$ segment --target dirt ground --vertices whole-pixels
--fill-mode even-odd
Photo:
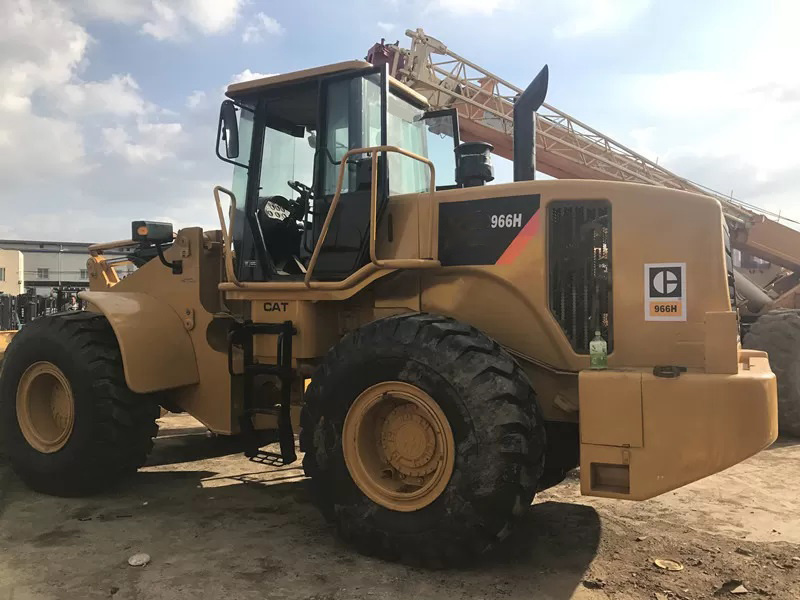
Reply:
[[[286,598],[301,600],[494,598],[544,600],[751,598],[800,599],[800,442],[783,441],[739,466],[643,504],[580,497],[576,477],[538,496],[519,529],[499,552],[467,571],[426,571],[366,558],[342,544],[308,501],[302,471],[299,467],[273,468],[251,462],[235,452],[232,441],[210,437],[189,418],[171,415],[162,420],[162,432],[147,468],[112,492],[88,499],[60,499],[34,494],[23,487],[0,458],[0,600],[113,598],[117,600],[223,598],[232,600]],[[142,551],[153,558],[146,567],[129,567],[127,558]],[[652,561],[658,557],[680,562],[683,571],[660,570]],[[742,583],[747,594],[731,593]]]

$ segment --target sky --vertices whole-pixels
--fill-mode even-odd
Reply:
[[[264,74],[281,73],[365,56],[367,49],[381,37],[408,45],[405,30],[420,27],[458,53],[523,88],[546,62],[551,69],[548,102],[687,178],[800,221],[800,154],[791,141],[800,134],[800,38],[794,29],[800,18],[800,2],[760,0],[353,0],[346,2],[311,0],[0,0],[0,238],[95,242],[129,237],[132,219],[169,220],[180,226],[217,227],[212,194],[213,185],[230,185],[231,168],[214,157],[218,109],[226,84]]]

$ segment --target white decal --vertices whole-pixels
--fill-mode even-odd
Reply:
[[[511,214],[491,215],[491,228],[522,228],[522,213],[517,213],[515,214]]]
[[[686,321],[687,304],[686,297],[686,263],[651,263],[644,265],[644,315],[646,321]]]

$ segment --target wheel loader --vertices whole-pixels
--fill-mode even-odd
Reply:
[[[220,109],[216,154],[234,168],[232,189],[213,189],[221,228],[211,231],[144,220],[132,223],[131,239],[92,245],[88,262],[91,290],[80,293],[87,310],[41,318],[20,330],[7,349],[0,382],[0,438],[15,471],[35,491],[66,496],[97,492],[144,464],[157,429],[158,407],[191,414],[216,434],[240,436],[247,456],[276,465],[296,461],[296,431],[312,498],[343,538],[368,555],[434,566],[463,564],[506,539],[539,490],[555,485],[579,465],[581,494],[643,501],[724,469],[769,446],[777,436],[776,383],[765,352],[741,349],[730,290],[730,244],[719,202],[690,192],[604,181],[534,181],[533,118],[547,91],[546,67],[515,102],[514,183],[494,184],[489,143],[460,143],[457,111],[430,111],[425,98],[367,62],[351,61],[229,85]],[[138,270],[121,280],[107,251],[126,246]],[[590,369],[589,343],[602,338],[607,348],[607,368]]]

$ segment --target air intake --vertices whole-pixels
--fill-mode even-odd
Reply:
[[[493,180],[494,176],[491,154],[494,148],[491,144],[483,142],[465,142],[458,145],[455,150],[456,158],[456,183],[462,187],[468,187],[481,186]]]

